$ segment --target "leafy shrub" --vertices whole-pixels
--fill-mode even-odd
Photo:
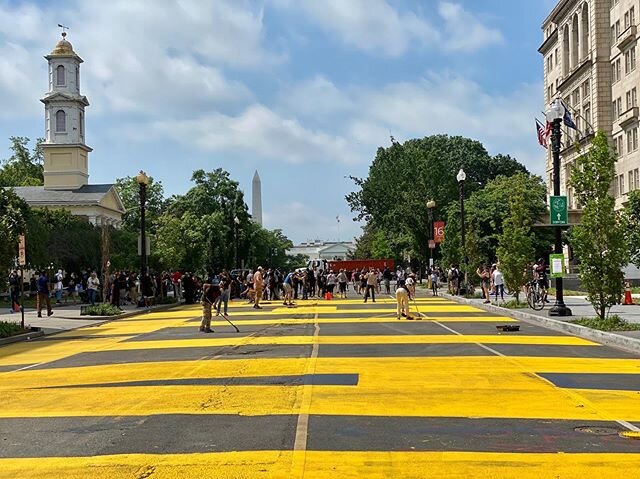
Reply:
[[[604,319],[584,317],[574,321],[572,323],[595,329],[605,331],[623,331],[640,330],[640,324],[630,323],[617,315],[610,315]]]
[[[89,306],[85,308],[81,311],[81,315],[98,316],[112,316],[121,314],[123,312],[119,308],[111,304],[107,303],[101,303],[93,306]]]
[[[23,330],[19,324],[11,322],[0,321],[0,338],[4,338],[12,336],[26,332],[29,330]]]

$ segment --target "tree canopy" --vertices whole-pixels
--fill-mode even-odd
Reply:
[[[10,148],[13,153],[11,157],[5,160],[0,163],[0,187],[31,186],[39,186],[44,184],[43,169],[44,159],[41,146],[43,139],[38,139],[34,147],[29,151],[29,138],[25,137],[10,137],[11,144]]]
[[[388,242],[396,247],[395,256],[399,257],[402,251],[412,251],[414,256],[426,258],[429,233],[428,210],[425,203],[432,199],[436,201],[435,215],[443,216],[448,206],[458,198],[458,185],[455,174],[463,167],[467,176],[465,186],[468,195],[480,189],[498,175],[511,176],[519,172],[526,173],[525,167],[509,156],[499,155],[491,157],[480,142],[458,136],[436,135],[419,139],[409,140],[402,144],[392,139],[391,147],[379,148],[370,168],[367,178],[352,178],[358,189],[345,197],[358,220],[364,220],[379,230],[383,231]]]

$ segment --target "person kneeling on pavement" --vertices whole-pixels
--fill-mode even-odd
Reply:
[[[203,287],[203,291],[201,299],[201,303],[203,308],[202,321],[200,327],[200,332],[211,333],[215,332],[211,329],[212,310],[213,305],[220,296],[221,294],[220,288],[218,285],[206,284]]]

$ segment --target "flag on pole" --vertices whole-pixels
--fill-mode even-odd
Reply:
[[[564,124],[568,127],[573,129],[577,131],[578,129],[573,119],[569,109],[566,104],[562,100],[562,105],[564,106],[565,112],[563,119]]]
[[[547,148],[548,139],[551,133],[551,125],[548,121],[546,124],[546,127],[543,127],[542,123],[536,119],[536,128],[538,140],[539,144],[544,147]]]

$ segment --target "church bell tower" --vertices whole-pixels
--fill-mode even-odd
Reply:
[[[74,51],[70,42],[66,40],[66,32],[62,32],[62,38],[50,54],[44,57],[48,60],[49,91],[41,100],[45,106],[45,141],[42,145],[44,157],[44,189],[75,190],[88,184],[88,154],[93,150],[85,144],[85,107],[90,106],[87,98],[80,93],[80,65],[83,61]]]

